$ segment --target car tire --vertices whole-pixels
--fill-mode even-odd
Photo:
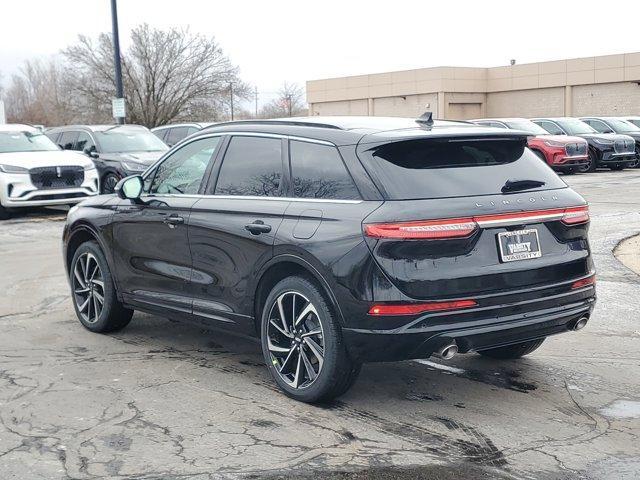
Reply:
[[[540,339],[492,349],[478,351],[478,354],[496,359],[515,359],[520,358],[531,353],[541,346],[545,339],[545,338]]]
[[[635,162],[627,166],[630,168],[640,168],[640,145],[639,147],[636,143],[635,152],[636,159]]]
[[[11,216],[10,212],[4,207],[3,207],[1,203],[0,204],[0,220],[5,220],[10,218]]]
[[[545,156],[541,151],[534,149],[532,150],[535,155],[546,164],[548,164],[547,160]]]
[[[118,301],[112,276],[105,257],[99,245],[93,241],[89,241],[80,245],[74,254],[69,271],[70,279],[72,300],[77,317],[83,326],[92,332],[101,333],[113,332],[124,328],[130,321],[133,314],[133,310],[126,308]]]
[[[110,194],[114,193],[114,189],[119,180],[119,178],[116,174],[112,173],[108,173],[102,178],[101,189],[101,194]]]
[[[264,304],[261,317],[261,343],[265,361],[274,380],[284,393],[295,400],[310,403],[326,402],[344,394],[355,382],[360,371],[360,364],[349,357],[343,339],[337,316],[327,299],[313,280],[300,276],[292,276],[282,280],[273,287]]]
[[[575,174],[576,172],[575,168],[571,167],[569,167],[562,170],[561,170],[563,174],[570,175]]]
[[[589,149],[588,154],[588,162],[587,164],[580,167],[578,171],[581,173],[595,172],[597,165],[597,157],[595,153],[592,149]]]

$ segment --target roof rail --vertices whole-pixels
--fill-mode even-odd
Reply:
[[[216,123],[207,127],[203,130],[220,127],[220,126],[237,125],[249,125],[253,124],[260,125],[282,125],[301,126],[344,130],[339,126],[326,123],[317,122],[300,120],[291,120],[279,119],[271,120],[267,119],[263,120],[259,119],[251,119],[249,120],[239,120]]]

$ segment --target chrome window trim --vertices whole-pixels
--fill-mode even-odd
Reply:
[[[167,197],[172,198],[218,199],[231,200],[257,200],[276,201],[299,202],[326,203],[351,204],[359,204],[365,201],[363,200],[331,199],[302,198],[290,197],[278,197],[256,196],[215,195],[195,194],[145,194],[140,197],[141,199],[150,198],[150,199]]]
[[[210,198],[231,199],[254,200],[265,200],[269,201],[282,200],[292,202],[328,203],[347,204],[361,204],[364,200],[360,199],[356,200],[342,199],[325,199],[286,197],[248,196],[191,194],[180,195],[176,194],[165,194],[161,195],[145,194],[141,198],[174,197],[187,198]],[[327,141],[283,134],[253,132],[231,131],[215,132],[198,135],[193,138],[187,137],[189,141],[184,141],[177,144],[182,148],[195,141],[207,138],[226,136],[245,136],[260,137],[291,140],[324,145],[333,147],[337,149],[337,145]],[[153,164],[142,174],[143,180],[162,162],[166,159],[173,150],[172,147],[166,154]]]

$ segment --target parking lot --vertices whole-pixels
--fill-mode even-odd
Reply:
[[[461,355],[448,362],[441,360],[365,365],[356,386],[339,400],[325,406],[311,406],[288,399],[272,385],[257,343],[138,312],[129,327],[117,334],[97,335],[84,330],[75,318],[61,260],[62,213],[38,211],[0,224],[0,323],[0,478],[235,478],[239,477],[326,478],[343,471],[345,478],[377,478],[541,478],[628,479],[640,477],[640,383],[640,316],[637,303],[640,296],[640,278],[612,255],[620,241],[640,232],[640,170],[563,176],[567,182],[590,201],[592,217],[591,242],[598,273],[598,302],[594,316],[585,330],[550,338],[534,355],[505,364],[475,355]]]

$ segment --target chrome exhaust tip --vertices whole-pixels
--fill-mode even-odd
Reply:
[[[587,325],[589,318],[585,316],[586,317],[582,317],[575,322],[573,326],[572,330],[577,331],[582,329]]]
[[[454,343],[450,343],[452,344],[447,344],[442,347],[437,351],[435,353],[436,356],[445,360],[448,360],[454,357],[458,352],[458,346]]]

